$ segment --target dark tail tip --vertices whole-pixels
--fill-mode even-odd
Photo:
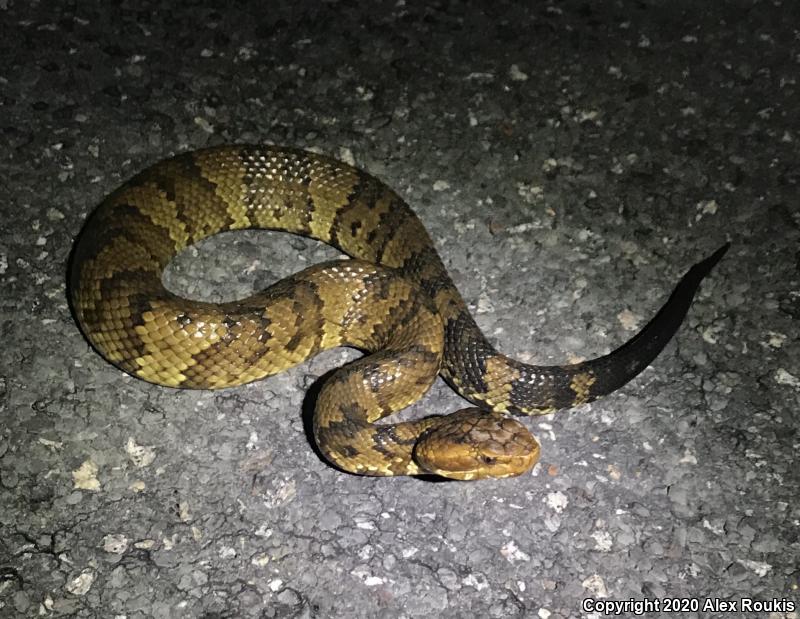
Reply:
[[[730,247],[730,243],[726,243],[705,259],[691,267],[677,285],[667,302],[642,330],[616,350],[603,357],[586,362],[598,378],[594,386],[593,398],[609,393],[625,384],[650,364],[663,349],[680,327],[692,303],[694,297],[702,281],[722,258]]]
[[[699,279],[705,278],[714,267],[722,258],[728,250],[731,244],[728,241],[708,257],[693,266],[687,275],[692,275]]]

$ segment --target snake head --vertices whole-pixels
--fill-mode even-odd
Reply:
[[[474,408],[460,410],[447,416],[431,418],[432,427],[419,438],[414,449],[414,461],[426,472],[453,479],[464,480],[511,477],[519,475],[531,469],[539,458],[540,448],[538,443],[525,426],[515,420]]]

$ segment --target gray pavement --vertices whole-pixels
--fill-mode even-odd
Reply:
[[[800,399],[799,117],[800,11],[794,2],[615,2],[268,2],[0,2],[0,590],[1,617],[605,617],[593,601],[649,600],[663,604],[643,616],[680,616],[663,609],[667,598],[687,598],[684,617],[799,617],[784,600],[798,601],[800,508],[797,454]],[[480,325],[502,350],[532,363],[559,363],[609,352],[647,321],[686,269],[729,239],[733,246],[700,293],[680,333],[650,368],[617,393],[588,406],[524,421],[543,443],[541,463],[524,478],[474,483],[431,483],[410,478],[370,479],[341,474],[320,460],[310,446],[302,416],[317,378],[355,355],[339,349],[267,381],[220,392],[169,391],[125,376],[92,352],[75,326],[65,299],[65,263],[74,239],[90,209],[134,172],[172,153],[219,143],[264,141],[310,148],[352,161],[399,190],[423,219]],[[204,299],[235,298],[337,252],[310,241],[267,231],[216,236],[175,260],[166,278],[173,290]],[[408,414],[448,413],[464,403],[440,381]],[[739,602],[733,614],[703,605],[712,598]],[[741,598],[771,602],[750,613]]]

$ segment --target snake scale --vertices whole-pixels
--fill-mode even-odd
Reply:
[[[700,283],[727,250],[727,244],[688,271],[661,310],[635,337],[608,355],[571,365],[537,366],[522,364],[497,352],[477,327],[421,222],[398,194],[369,174],[334,159],[293,148],[235,144],[182,154],[149,167],[108,196],[89,217],[72,251],[68,294],[77,320],[88,341],[105,359],[124,371],[157,385],[185,388],[214,389],[243,384],[280,372],[334,346],[352,346],[368,354],[340,369],[322,386],[314,409],[314,439],[327,461],[348,472],[378,476],[432,474],[457,479],[513,476],[529,470],[539,457],[539,444],[522,424],[502,413],[535,414],[586,403],[621,387],[649,365],[680,327]],[[183,299],[162,286],[162,270],[179,251],[211,234],[245,228],[274,229],[311,237],[330,244],[353,258],[312,266],[246,298],[219,304]],[[421,398],[439,373],[466,399],[481,407],[394,424],[376,422]]]

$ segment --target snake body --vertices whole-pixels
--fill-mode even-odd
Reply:
[[[573,365],[537,366],[522,364],[497,352],[477,327],[419,219],[398,195],[375,177],[337,160],[309,152],[284,147],[243,145],[218,147],[182,154],[149,167],[108,196],[90,216],[73,249],[69,278],[70,299],[78,324],[93,347],[112,364],[148,382],[171,387],[214,389],[244,384],[280,372],[334,346],[353,346],[369,354],[337,371],[322,387],[315,407],[314,437],[328,461],[351,473],[385,476],[431,473],[459,479],[517,475],[532,467],[539,455],[538,443],[521,424],[501,413],[535,414],[582,404],[619,388],[650,364],[680,326],[700,283],[725,252],[727,245],[688,271],[662,309],[634,338],[608,355]],[[180,250],[218,232],[248,228],[275,229],[323,240],[354,258],[313,266],[245,299],[217,304],[184,299],[168,291],[161,282],[163,269]],[[479,406],[448,415],[392,424],[376,422],[421,398],[438,372],[464,397]]]

